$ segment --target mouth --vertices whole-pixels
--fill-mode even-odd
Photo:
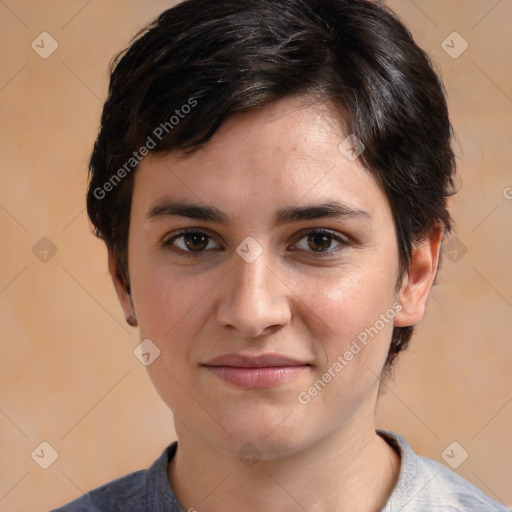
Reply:
[[[279,354],[265,354],[258,356],[248,356],[240,354],[229,354],[212,359],[203,365],[207,370],[222,380],[241,388],[248,389],[261,389],[271,387],[293,379],[301,373],[309,368],[311,364],[284,356]]]

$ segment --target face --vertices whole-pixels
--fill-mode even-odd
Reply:
[[[161,353],[147,369],[156,389],[174,414],[177,434],[186,429],[221,450],[235,453],[249,440],[268,458],[304,449],[331,434],[373,420],[379,381],[390,343],[393,325],[408,325],[420,315],[426,294],[410,294],[407,278],[397,294],[398,250],[393,218],[384,193],[358,160],[348,159],[338,147],[345,137],[339,114],[332,105],[305,106],[299,97],[288,97],[257,111],[236,114],[226,121],[208,145],[192,155],[151,155],[141,162],[134,178],[128,250],[132,304],[116,280],[116,287],[126,313],[135,312],[140,328],[140,340],[150,339]],[[421,271],[411,281],[424,279],[433,268],[423,257]]]

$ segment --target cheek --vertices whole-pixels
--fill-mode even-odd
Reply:
[[[312,280],[302,294],[304,299],[313,310],[318,312],[319,316],[336,332],[353,332],[354,329],[367,327],[369,323],[373,324],[379,316],[388,309],[394,296],[392,283],[388,276],[379,275],[375,269],[360,269],[337,278],[331,277],[320,280]]]
[[[332,413],[332,404],[338,404],[338,416],[340,421],[350,416],[371,393],[379,379],[386,359],[392,334],[395,311],[393,307],[394,293],[393,281],[388,278],[381,278],[369,272],[335,281],[330,279],[321,286],[312,283],[308,290],[306,307],[311,309],[310,318],[318,316],[317,328],[313,335],[317,343],[316,354],[320,355],[319,349],[323,350],[321,361],[308,383],[301,390],[302,394],[297,397],[300,404],[306,404],[308,412],[314,411],[318,424],[329,423]]]
[[[342,366],[335,367],[339,370],[336,381],[341,385],[349,381],[355,385],[356,381],[363,386],[375,380],[375,374],[379,375],[388,352],[393,328],[394,311],[392,307],[394,298],[394,282],[391,275],[387,275],[374,269],[365,271],[361,270],[343,278],[324,280],[324,282],[311,282],[306,297],[306,304],[322,321],[318,323],[319,329],[315,336],[321,343],[324,355],[320,370],[321,373],[331,368],[331,372],[336,371],[332,366],[337,360]]]
[[[156,258],[142,252],[133,251],[130,263],[130,272],[133,277],[132,286],[137,315],[141,329],[147,337],[151,334],[160,336],[164,333],[169,332],[176,326],[181,325],[183,318],[187,318],[187,324],[191,323],[189,315],[199,304],[211,285],[211,280],[192,274],[191,270],[185,267],[177,271],[162,258]]]
[[[185,267],[177,271],[166,264],[155,264],[149,261],[143,263],[141,258],[141,268],[134,286],[134,296],[138,297],[136,304],[140,338],[152,340],[160,349],[160,356],[148,369],[150,376],[157,388],[166,393],[175,395],[173,400],[184,398],[177,383],[187,389],[194,388],[194,376],[196,367],[207,355],[215,352],[212,348],[218,341],[221,328],[215,321],[215,308],[217,303],[211,298],[216,296],[216,286],[224,274],[225,270],[200,274]]]
[[[343,347],[347,341],[375,323],[381,313],[385,313],[391,305],[393,284],[388,276],[372,265],[362,265],[337,271],[331,268],[299,273],[296,268],[284,272],[280,277],[291,293],[281,299],[288,301],[297,322],[306,326],[317,341],[337,339],[344,343],[336,345]],[[156,265],[134,258],[132,262],[137,271],[132,282],[141,337],[164,341],[166,346],[172,345],[175,339],[181,338],[180,347],[184,348],[201,330],[222,328],[211,323],[220,301],[227,299],[215,291],[216,282],[222,281],[224,285],[229,276],[222,279],[223,272],[212,272],[198,275],[185,268],[177,272],[164,265]]]
[[[137,315],[139,322],[140,339],[151,339],[159,347],[160,355],[147,369],[150,378],[159,394],[171,409],[181,410],[190,407],[190,396],[186,391],[195,387],[193,367],[200,358],[194,353],[197,348],[194,343],[200,336],[200,332],[205,321],[205,309],[212,280],[207,279],[193,278],[173,273],[162,267],[153,267],[152,271],[141,273],[134,291],[138,299]]]

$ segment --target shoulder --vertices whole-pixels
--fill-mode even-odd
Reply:
[[[171,490],[167,477],[167,467],[169,462],[176,450],[177,443],[174,442],[166,448],[157,460],[153,463],[149,469],[139,470],[123,476],[97,487],[71,502],[50,512],[144,512],[165,510],[171,512],[182,512]]]
[[[428,458],[417,455],[411,448],[403,437],[393,432],[378,430],[379,434],[400,451],[402,461],[398,481],[385,507],[382,512],[392,512],[402,510],[410,512],[422,512],[426,510],[433,512],[478,512],[482,511],[491,512],[510,512],[507,507],[493,500],[472,483],[438,462]]]
[[[132,506],[140,505],[146,496],[146,490],[147,470],[139,470],[116,479],[102,485],[90,491],[73,501],[57,509],[52,510],[51,512],[101,512],[108,510],[116,511],[122,509],[127,511],[138,510]],[[125,508],[127,503],[130,503],[130,508]],[[142,511],[146,508],[140,508]]]

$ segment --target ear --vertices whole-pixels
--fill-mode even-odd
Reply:
[[[129,324],[129,318],[135,318],[135,314],[131,297],[127,289],[120,276],[117,261],[113,250],[108,249],[108,267],[116,292],[119,301],[121,305],[126,319]]]
[[[440,249],[443,236],[443,231],[442,227],[435,227],[420,244],[413,248],[412,259],[408,274],[404,278],[397,299],[403,308],[395,315],[394,325],[397,327],[402,327],[414,325],[420,321],[424,315],[427,298],[434,283],[439,264]]]

